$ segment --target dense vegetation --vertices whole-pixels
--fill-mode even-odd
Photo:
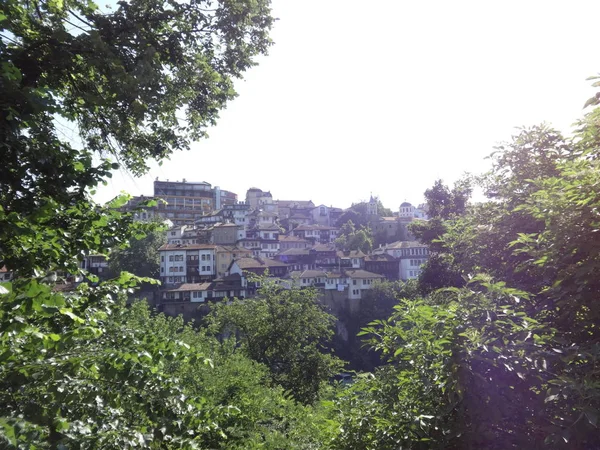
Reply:
[[[431,220],[414,226],[411,233],[430,245],[432,255],[417,285],[380,285],[363,311],[370,324],[357,322],[355,328],[379,354],[381,367],[358,376],[349,388],[329,382],[341,364],[330,352],[333,318],[318,305],[315,292],[264,283],[258,298],[215,307],[205,327],[154,314],[143,302],[126,307],[126,296],[144,280],[124,272],[101,284],[93,276],[72,291],[63,291],[61,281],[67,274],[82,275],[78,263],[84,255],[114,253],[113,266],[116,272],[131,265],[126,248],[134,237],[153,240],[152,225],[133,225],[131,217],[117,212],[125,197],[101,206],[92,201],[92,192],[120,164],[135,173],[144,173],[148,158],[161,159],[203,135],[227,101],[233,97],[232,78],[239,77],[270,44],[267,34],[272,23],[267,1],[192,2],[141,0],[120,3],[113,12],[103,13],[88,0],[38,1],[7,0],[0,5],[0,143],[0,263],[16,273],[15,281],[0,285],[0,448],[141,448],[522,449],[600,449],[598,418],[600,407],[600,238],[600,95],[594,97],[571,139],[544,125],[523,130],[493,154],[491,171],[448,188],[440,181],[426,192]],[[358,215],[346,217],[348,242],[366,245]],[[78,146],[60,136],[64,124],[78,127],[83,145]],[[472,186],[482,188],[489,200],[474,204],[468,203]]]

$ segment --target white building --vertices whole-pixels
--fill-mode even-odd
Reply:
[[[196,283],[213,279],[216,275],[216,246],[207,244],[193,244],[189,245],[175,244],[165,244],[159,249],[160,255],[160,277],[164,284],[185,283]]]
[[[360,269],[354,270],[346,270],[345,273],[348,279],[348,299],[361,299],[364,291],[371,289],[374,282],[384,280],[385,276]]]
[[[414,206],[407,202],[403,202],[400,206],[398,216],[401,218],[414,218],[415,216],[415,210]]]
[[[426,245],[416,241],[398,241],[381,247],[373,251],[374,254],[386,253],[400,260],[399,271],[399,279],[405,280],[418,278],[421,272],[421,266],[426,263],[429,257],[429,250]]]

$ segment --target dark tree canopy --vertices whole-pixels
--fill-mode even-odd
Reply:
[[[141,0],[119,2],[115,10],[103,12],[90,0],[7,0],[0,5],[0,138],[3,162],[0,171],[0,242],[3,249],[1,262],[22,273],[38,268],[45,270],[55,267],[73,270],[68,258],[83,249],[101,253],[122,239],[111,232],[121,227],[89,202],[88,192],[111,176],[110,171],[121,165],[135,174],[144,173],[148,159],[161,160],[174,151],[188,148],[190,141],[205,136],[207,127],[215,123],[220,109],[235,96],[232,81],[254,64],[255,57],[266,52],[271,42],[267,34],[273,22],[267,0],[218,2],[209,0],[196,2]],[[84,231],[99,221],[105,229],[100,242]],[[82,143],[75,143],[65,137],[64,127],[77,127]],[[39,242],[59,242],[52,250],[44,249]],[[27,247],[27,255],[18,249]]]
[[[206,128],[216,122],[219,110],[235,96],[232,80],[241,76],[270,45],[268,33],[273,21],[267,0],[239,1],[121,1],[113,11],[102,11],[89,0],[7,0],[0,3],[0,251],[0,265],[14,272],[17,278],[0,286],[0,445],[4,448],[216,448],[227,436],[217,423],[224,419],[218,408],[207,408],[207,399],[182,381],[178,368],[206,364],[202,350],[176,338],[169,340],[126,325],[124,299],[142,280],[126,272],[100,284],[55,285],[56,271],[74,276],[85,275],[79,268],[82,258],[91,254],[109,254],[111,250],[150,230],[152,226],[132,223],[132,216],[118,212],[127,199],[121,196],[103,207],[92,200],[93,189],[121,165],[135,175],[146,172],[148,159],[162,160],[175,150],[186,149],[191,141],[206,136]],[[81,142],[73,142],[64,131],[75,128]]]
[[[160,255],[159,248],[167,242],[164,227],[158,226],[156,229],[148,230],[145,236],[138,239],[134,237],[127,245],[122,248],[117,248],[111,253],[109,261],[109,270],[112,275],[117,275],[124,271],[130,272],[137,276],[159,279],[160,275]]]
[[[339,371],[340,361],[331,354],[330,343],[333,333],[334,318],[317,302],[318,292],[313,289],[285,288],[264,277],[259,279],[261,287],[256,298],[226,304],[222,303],[214,306],[207,320],[214,333],[237,333],[242,344],[242,352],[252,359],[265,365],[269,368],[273,382],[279,384],[297,400],[303,403],[311,403],[318,399],[322,384]]]

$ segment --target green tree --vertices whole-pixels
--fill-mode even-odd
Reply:
[[[476,179],[490,200],[460,210],[453,201],[451,191],[438,184],[434,190],[437,216],[415,232],[431,242],[438,265],[429,267],[433,273],[458,275],[464,280],[458,288],[453,277],[437,277],[435,288],[445,288],[417,301],[404,301],[388,321],[372,323],[365,331],[391,363],[371,379],[357,384],[339,403],[341,448],[546,448],[585,449],[599,447],[598,416],[600,412],[599,331],[600,308],[597,301],[600,252],[597,243],[600,173],[598,146],[588,144],[596,142],[598,109],[587,113],[573,141],[544,125],[522,130],[492,155],[492,170]]]
[[[315,289],[285,288],[266,278],[260,278],[261,287],[256,298],[241,301],[237,300],[229,304],[221,303],[214,306],[207,320],[212,331],[217,334],[237,333],[243,353],[258,362],[265,364],[269,369],[273,382],[280,385],[297,400],[306,404],[311,403],[318,399],[322,384],[339,371],[341,362],[332,355],[329,346],[333,333],[334,317],[324,311],[318,302],[318,293]]]
[[[356,226],[369,226],[371,218],[368,213],[368,202],[358,202],[360,203],[353,204],[338,218],[337,226],[341,226],[351,220]],[[389,208],[385,208],[379,198],[377,201],[377,217],[393,216],[393,212]]]
[[[107,181],[120,164],[135,174],[145,173],[149,157],[160,160],[206,134],[206,128],[216,122],[219,110],[236,95],[231,85],[271,43],[267,34],[273,22],[267,1],[190,2],[139,0],[120,2],[113,11],[103,12],[89,0],[43,1],[8,0],[0,4],[0,144],[3,160],[0,172],[0,263],[16,273],[17,280],[0,288],[0,384],[1,395],[0,436],[11,445],[32,448],[90,447],[97,448],[152,447],[156,448],[191,447],[202,443],[206,432],[225,437],[218,424],[222,414],[216,409],[205,409],[202,397],[188,396],[175,377],[163,372],[168,362],[189,363],[205,359],[178,343],[118,326],[112,320],[123,310],[122,297],[141,281],[125,273],[111,281],[92,287],[84,283],[71,292],[64,292],[45,274],[60,271],[79,275],[79,259],[90,254],[104,254],[148,230],[148,225],[131,223],[131,218],[118,212],[126,200],[123,196],[102,207],[90,199],[96,186]],[[76,144],[64,137],[64,127],[76,127],[82,142]]]
[[[147,232],[145,236],[140,238],[135,237],[124,246],[116,249],[111,252],[109,263],[109,270],[111,274],[117,275],[124,271],[129,272],[141,277],[147,277],[155,279],[159,279],[160,275],[160,255],[159,248],[167,242],[165,231],[165,227],[160,226]]]
[[[391,316],[394,311],[394,307],[399,303],[402,298],[418,298],[417,285],[415,280],[410,280],[406,282],[398,281],[385,281],[375,282],[370,289],[363,292],[363,296],[360,302],[360,308],[356,311],[345,308],[336,314],[347,330],[348,339],[343,341],[338,335],[334,341],[336,354],[348,363],[348,368],[352,370],[371,372],[383,363],[378,353],[365,344],[362,338],[356,335],[372,322],[385,320]]]
[[[425,197],[427,201],[428,213],[431,218],[427,221],[415,221],[409,225],[410,232],[421,242],[428,245],[429,257],[419,277],[419,288],[421,293],[425,295],[443,287],[453,286],[458,287],[463,286],[465,282],[459,270],[453,266],[453,258],[441,238],[447,230],[448,220],[464,215],[467,211],[468,201],[471,194],[471,182],[468,178],[455,183],[453,190],[443,184],[442,180],[437,180],[432,188],[425,190]]]
[[[341,226],[338,237],[335,241],[336,246],[345,251],[355,251],[359,250],[365,253],[369,253],[372,249],[373,245],[373,239],[370,227],[359,226],[361,227],[357,230],[351,220]]]

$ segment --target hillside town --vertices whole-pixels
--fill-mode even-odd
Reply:
[[[135,220],[144,221],[161,220],[168,224],[166,243],[159,249],[161,289],[155,293],[154,301],[159,310],[175,314],[189,312],[201,303],[224,299],[253,297],[258,286],[252,280],[253,275],[273,277],[284,286],[314,287],[335,304],[359,301],[375,281],[416,279],[428,257],[428,247],[416,241],[407,227],[414,220],[428,220],[425,207],[416,207],[405,201],[392,216],[383,216],[378,209],[378,199],[372,195],[366,205],[365,219],[372,234],[378,237],[377,245],[367,250],[344,248],[339,241],[347,210],[306,200],[275,200],[271,192],[255,187],[248,189],[244,200],[239,200],[237,195],[205,182],[154,181],[154,195],[134,197],[122,208],[134,215]],[[84,267],[100,277],[108,266],[107,258],[98,255],[85,258]],[[156,206],[145,206],[149,200],[157,200]]]

